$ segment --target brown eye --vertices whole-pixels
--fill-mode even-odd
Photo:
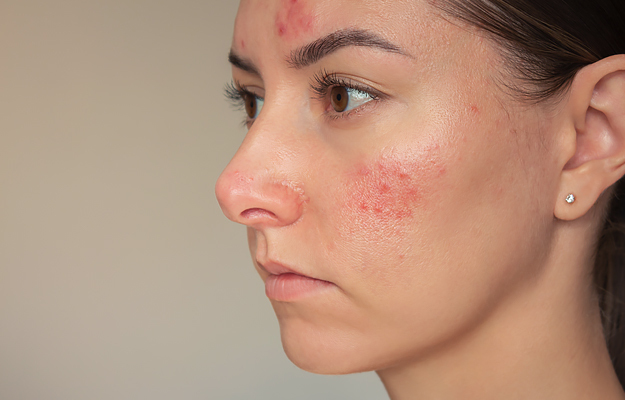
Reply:
[[[247,93],[243,97],[243,98],[245,102],[245,109],[247,114],[250,119],[254,119],[257,115],[257,111],[258,107],[257,102],[257,97],[252,94]]]
[[[343,112],[347,108],[349,100],[349,95],[346,87],[341,86],[337,86],[331,89],[331,104],[333,108],[337,112]]]

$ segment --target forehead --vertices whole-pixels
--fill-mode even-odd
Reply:
[[[297,47],[303,45],[330,33],[347,28],[354,28],[371,30],[406,49],[408,53],[419,52],[426,50],[440,40],[448,43],[451,34],[458,29],[439,16],[439,11],[423,0],[242,0],[237,16],[233,41],[233,48],[252,52],[257,48],[262,48],[265,53],[269,49],[276,54],[285,54]]]

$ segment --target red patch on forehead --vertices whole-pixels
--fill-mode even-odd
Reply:
[[[314,28],[315,20],[314,16],[311,11],[306,5],[304,0],[283,0],[282,5],[276,17],[275,23],[277,34],[281,37],[288,39],[292,39],[297,38],[303,34],[312,32]]]

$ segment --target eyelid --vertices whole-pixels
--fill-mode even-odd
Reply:
[[[330,73],[325,70],[322,70],[313,76],[310,85],[312,91],[314,92],[317,99],[321,99],[325,98],[333,87],[338,87],[340,86],[360,91],[368,94],[375,100],[388,98],[387,95],[371,86],[357,81],[351,78],[342,76],[336,73]]]
[[[264,89],[259,87],[255,85],[246,85],[239,82],[241,81],[235,80],[234,79],[233,84],[234,88],[240,93],[250,94],[264,100],[265,95],[264,90]]]

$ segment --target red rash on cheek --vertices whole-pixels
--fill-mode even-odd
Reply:
[[[278,36],[288,39],[296,38],[305,33],[311,33],[314,27],[315,19],[311,12],[307,9],[303,0],[283,0],[282,6],[276,17],[275,25]]]
[[[413,161],[400,160],[384,157],[372,163],[358,166],[355,172],[349,174],[350,181],[346,207],[350,210],[350,214],[359,219],[374,219],[380,223],[373,226],[378,228],[380,224],[392,223],[411,217],[415,208],[426,203],[438,181],[446,172],[446,168],[436,159]]]

